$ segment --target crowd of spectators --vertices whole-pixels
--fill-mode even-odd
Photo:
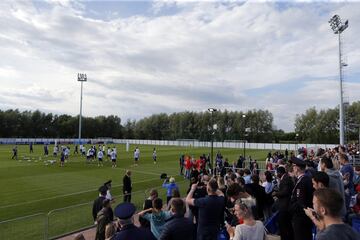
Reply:
[[[322,240],[327,239],[360,240],[360,233],[351,226],[360,219],[360,166],[355,166],[350,163],[358,153],[354,144],[347,147],[340,146],[332,149],[309,150],[302,148],[295,152],[270,152],[266,158],[265,169],[261,169],[255,159],[250,161],[241,156],[232,165],[218,153],[216,157],[216,164],[213,171],[206,157],[192,167],[186,166],[190,159],[182,157],[179,161],[184,163],[185,177],[189,179],[189,187],[186,195],[181,198],[174,179],[167,179],[164,183],[163,187],[167,188],[167,206],[155,189],[151,191],[149,197],[145,200],[143,210],[137,213],[134,205],[128,202],[120,204],[114,209],[115,221],[112,220],[112,212],[109,200],[105,198],[106,193],[105,188],[100,189],[101,195],[94,203],[97,207],[93,213],[94,219],[97,223],[97,232],[96,239],[137,239],[158,239],[215,240],[219,239],[242,240],[264,240],[271,236],[284,240]],[[139,226],[134,226],[134,215],[139,215]],[[102,209],[98,208],[101,200],[102,204]]]

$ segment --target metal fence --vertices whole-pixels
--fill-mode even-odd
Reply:
[[[17,239],[45,239],[46,219],[46,213],[39,213],[31,215],[17,218],[0,222],[0,239],[8,240]]]
[[[84,143],[109,143],[128,144],[148,145],[175,146],[181,146],[186,147],[190,146],[195,147],[211,147],[211,142],[203,141],[199,141],[190,139],[186,140],[158,140],[136,139],[122,139],[100,138],[94,139],[82,139],[81,141]],[[296,150],[301,147],[305,147],[308,149],[329,148],[333,148],[337,146],[333,144],[304,144],[300,143],[296,144],[289,144],[267,143],[251,143],[240,141],[234,141],[230,142],[227,141],[223,142],[214,142],[214,148],[237,148],[258,149],[267,149],[286,150],[284,149],[292,150]],[[60,144],[62,143],[71,144],[78,144],[80,140],[72,138],[0,138],[0,144],[28,144],[31,142],[39,144],[49,143],[52,144],[56,142]]]
[[[79,204],[57,209],[52,210],[47,213],[40,213],[8,220],[0,222],[0,239],[8,240],[25,239],[31,240],[32,239],[36,240],[41,239],[54,239],[95,226],[92,214],[93,201],[85,203]],[[149,196],[150,189],[133,192],[131,202],[135,205],[138,210],[142,209],[145,198]],[[189,182],[185,180],[177,183],[183,197],[186,192],[188,185],[189,187]],[[158,190],[159,195],[162,199],[166,199],[166,189],[162,188],[162,186],[153,187]],[[123,195],[114,196],[116,203],[119,203],[123,201]]]

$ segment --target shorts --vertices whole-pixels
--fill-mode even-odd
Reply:
[[[111,159],[112,162],[116,162],[116,159]]]
[[[102,162],[102,158],[98,158],[99,161]]]
[[[137,158],[134,159],[136,163],[138,160],[138,158]]]

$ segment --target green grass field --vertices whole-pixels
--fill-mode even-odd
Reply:
[[[116,169],[111,169],[111,163],[105,161],[103,167],[98,167],[96,162],[89,164],[85,164],[85,158],[78,155],[71,154],[68,162],[63,167],[59,167],[59,158],[52,157],[53,146],[49,146],[49,157],[43,157],[43,145],[34,145],[34,153],[29,154],[29,146],[25,145],[18,146],[18,161],[11,159],[13,145],[0,145],[0,239],[42,239],[46,236],[50,238],[91,225],[93,221],[91,216],[92,202],[98,195],[97,188],[111,178],[113,182],[112,194],[117,197],[113,208],[122,201],[121,192],[122,178],[126,169],[132,169],[133,193],[132,200],[139,209],[144,201],[146,193],[150,188],[159,187],[161,196],[165,199],[165,192],[161,187],[160,173],[165,173],[175,177],[180,186],[183,197],[189,184],[179,174],[178,158],[183,153],[197,156],[210,152],[210,148],[200,148],[156,146],[158,161],[156,165],[152,162],[152,152],[153,146],[139,146],[141,152],[140,163],[138,167],[132,167],[133,161],[133,150],[135,146],[131,145],[129,153],[125,151],[125,145],[117,145],[118,156]],[[242,153],[242,149],[214,149],[214,153],[218,150],[232,162]],[[247,154],[258,160],[263,160],[268,152],[264,150],[247,150]],[[7,220],[30,215],[34,216],[13,221],[5,221]],[[56,160],[56,164],[45,164],[47,160]],[[71,145],[71,153],[75,149]]]

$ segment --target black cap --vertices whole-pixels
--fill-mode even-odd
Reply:
[[[106,182],[105,181],[104,186],[105,186],[110,184],[111,186],[112,180],[110,180]]]
[[[117,205],[114,211],[114,215],[120,219],[128,219],[133,216],[136,210],[136,208],[133,203],[124,202],[126,203],[122,203],[118,205]]]
[[[292,157],[290,161],[290,163],[295,164],[295,165],[300,167],[304,167],[306,166],[306,162],[296,157]]]
[[[165,173],[163,173],[160,175],[160,179],[166,179],[167,178],[167,174]]]
[[[106,186],[101,186],[98,191],[102,194],[106,194],[106,193],[108,189]]]

